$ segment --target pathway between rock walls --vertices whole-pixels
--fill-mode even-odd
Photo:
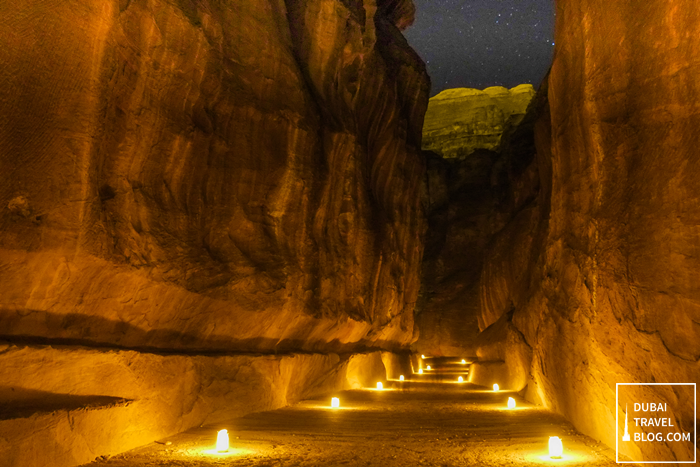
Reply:
[[[466,381],[466,364],[459,370],[459,361],[444,365],[436,361],[431,370],[425,369],[423,375],[412,375],[409,381],[386,381],[383,390],[368,389],[329,394],[327,398],[310,400],[278,410],[253,414],[224,423],[193,429],[170,438],[108,459],[100,459],[88,465],[118,467],[172,466],[192,467],[219,466],[522,466],[560,465],[615,466],[615,452],[575,430],[572,425],[560,416],[525,402],[516,393],[494,390],[456,381],[461,374]],[[226,454],[216,454],[215,449],[217,429],[229,430],[231,450]],[[558,436],[563,440],[564,454],[561,460],[550,460],[548,453],[549,436]],[[517,405],[515,409],[507,409],[508,397],[514,397]],[[333,395],[340,399],[340,408],[330,408]]]

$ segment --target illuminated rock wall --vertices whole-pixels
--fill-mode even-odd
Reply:
[[[12,0],[0,3],[0,286],[0,341],[38,351],[17,362],[17,380],[4,380],[0,402],[12,401],[11,392],[27,394],[29,408],[45,391],[86,423],[50,419],[65,426],[55,433],[36,432],[47,416],[3,418],[1,429],[26,448],[54,436],[51,450],[37,451],[33,465],[46,466],[54,458],[70,466],[73,448],[81,452],[80,462],[201,423],[283,405],[315,390],[345,387],[334,354],[406,348],[415,338],[413,310],[418,292],[424,223],[419,193],[424,171],[420,132],[430,86],[424,65],[399,32],[412,23],[415,8],[410,0],[268,0],[221,2],[210,0],[69,0],[58,2]],[[118,428],[92,429],[108,420],[112,404],[118,407]],[[85,396],[94,397],[99,408],[80,412]],[[52,369],[58,358],[70,377],[58,378]],[[140,375],[134,385],[120,384],[134,372]],[[371,368],[385,372],[379,355]],[[11,445],[0,444],[1,452],[17,453]],[[210,393],[216,385],[226,397]]]
[[[32,0],[3,4],[0,31],[0,172],[5,176],[0,187],[0,334],[11,340],[23,335],[34,340],[142,348],[266,351],[350,351],[362,347],[403,348],[414,339],[413,309],[418,291],[423,226],[419,190],[424,170],[420,130],[430,88],[424,66],[397,29],[411,24],[414,10],[411,0],[350,2],[335,0],[221,2],[180,0],[65,1],[54,4]]]
[[[541,185],[538,200],[520,211],[491,247],[481,280],[481,329],[504,319],[511,322],[522,336],[533,357],[529,372],[528,396],[566,415],[581,431],[615,447],[615,383],[700,382],[700,236],[700,174],[698,170],[700,138],[700,101],[698,97],[700,37],[695,33],[700,23],[700,6],[695,1],[604,2],[596,0],[557,1],[556,52],[549,80],[549,112],[542,112],[536,128],[537,164]],[[682,431],[693,432],[693,400],[661,387],[636,390],[637,400],[668,403],[670,415]],[[688,459],[687,443],[639,442],[621,443],[622,454],[649,459],[672,456]],[[617,412],[624,421],[623,406]],[[499,338],[505,343],[507,330]],[[508,329],[504,322],[495,326]]]
[[[274,409],[320,395],[329,395],[335,391],[363,386],[374,386],[375,382],[384,380],[392,365],[384,366],[381,352],[341,358],[337,355],[300,354],[283,356],[209,356],[163,355],[130,351],[108,351],[70,347],[36,347],[0,345],[0,465],[16,467],[68,467],[90,462],[99,456],[109,456],[177,433],[194,426],[210,425],[211,439],[200,446],[201,450],[212,449],[217,429],[228,428],[235,437],[237,418],[251,412]]]

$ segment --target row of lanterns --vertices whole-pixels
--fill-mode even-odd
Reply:
[[[563,445],[561,440],[558,436],[549,437],[549,457],[553,459],[561,459],[563,455]],[[229,437],[227,429],[224,429],[217,432],[216,453],[227,453],[229,450]],[[338,397],[331,398],[331,408],[340,408],[340,401]],[[516,409],[516,402],[514,398],[509,397],[507,403],[508,409]],[[500,389],[499,384],[493,384],[492,390],[497,393]],[[383,382],[377,382],[376,387],[377,390],[383,390]],[[400,375],[399,380],[404,382],[404,375]],[[458,382],[463,382],[463,377],[459,375]],[[419,369],[418,373],[422,374],[423,370]],[[427,366],[427,370],[431,370],[431,366]],[[466,363],[464,359],[460,362],[463,364]],[[425,355],[421,355],[421,358],[425,359]]]
[[[549,446],[548,444],[550,458],[555,459],[561,459],[563,455],[563,445],[561,440],[558,436],[549,437]],[[229,450],[229,437],[227,429],[223,429],[217,433],[216,450],[217,453],[227,453]],[[332,407],[339,407],[339,398],[332,398]],[[514,400],[509,397],[509,409],[512,400],[514,405]]]
[[[466,364],[467,363],[465,359],[462,359],[460,363],[462,364]],[[425,355],[421,355],[421,359],[425,359],[426,358]]]
[[[553,459],[558,459],[562,458],[563,452],[563,445],[561,440],[558,436],[549,437],[549,456]],[[229,451],[229,436],[227,430],[223,429],[217,433],[216,450],[217,453],[225,453]],[[338,397],[333,397],[331,400],[331,408],[340,408],[340,401]],[[516,405],[515,399],[509,396],[507,404],[508,409],[515,409]],[[377,382],[377,389],[382,391],[383,387],[382,382]],[[499,389],[497,384],[494,384],[494,391],[498,391]]]

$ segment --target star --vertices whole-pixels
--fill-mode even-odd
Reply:
[[[529,0],[528,8],[522,8],[522,0],[413,0],[417,10],[415,24],[404,32],[409,43],[425,61],[433,82],[432,96],[447,88],[462,87],[483,88],[497,84],[512,87],[525,82],[538,86],[551,64],[554,47],[553,33],[554,17],[553,1],[549,0]]]

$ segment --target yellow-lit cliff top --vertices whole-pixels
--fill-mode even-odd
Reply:
[[[439,100],[456,99],[479,95],[485,94],[492,96],[509,93],[510,94],[530,93],[534,94],[535,90],[531,84],[521,84],[510,89],[500,86],[489,87],[483,90],[481,90],[470,88],[457,88],[444,90],[435,96],[430,99],[432,100]]]

